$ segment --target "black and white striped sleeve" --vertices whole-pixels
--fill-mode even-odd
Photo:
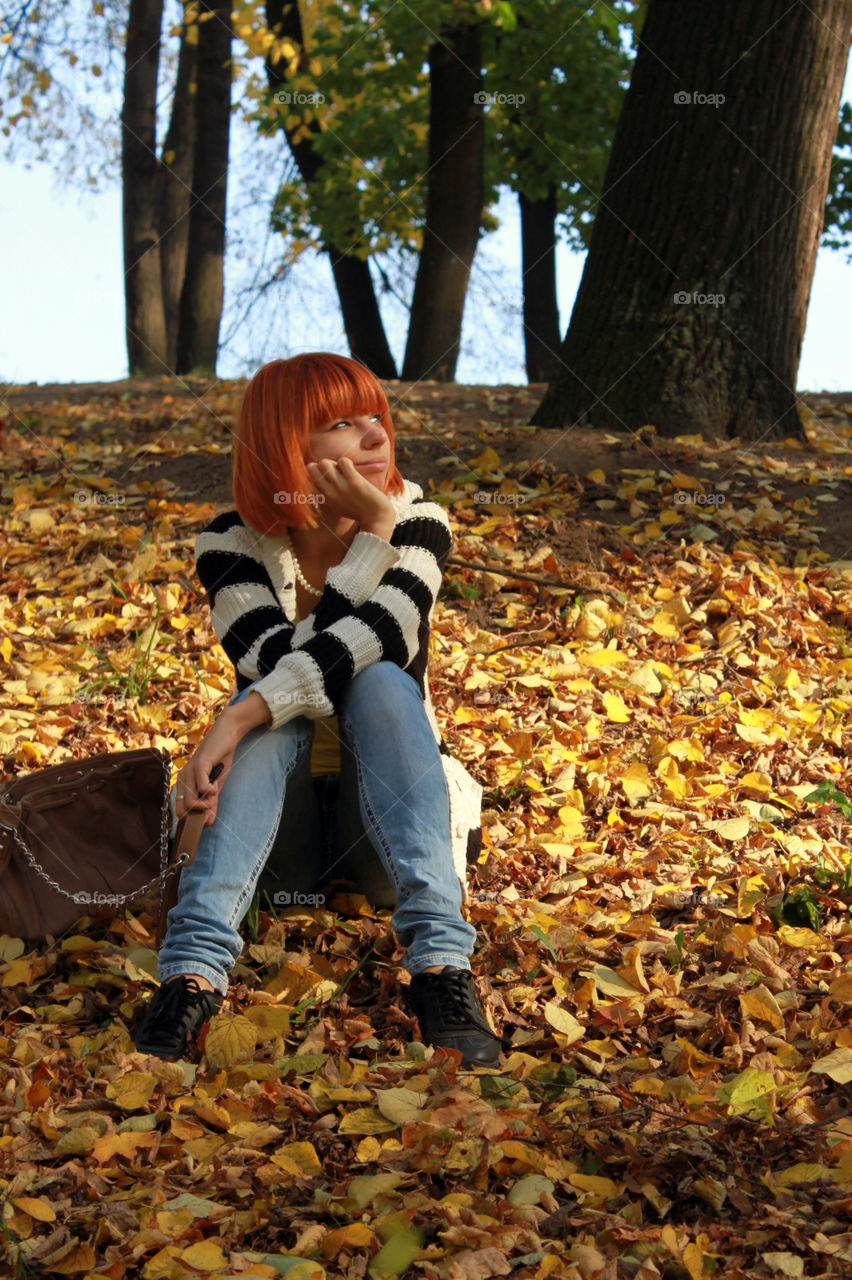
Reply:
[[[409,511],[395,523],[389,543],[373,536],[358,533],[344,562],[328,571],[322,597],[313,611],[300,625],[293,648],[300,648],[314,634],[326,630],[372,598],[380,584],[416,589],[417,583],[403,557],[407,548],[430,552],[442,570],[452,542],[447,515],[441,507],[426,500],[414,501]],[[375,541],[384,547],[387,556],[371,583],[366,574],[349,574],[345,579],[336,577],[343,571],[359,544],[359,539],[369,538],[370,569],[376,570],[376,557],[371,543]],[[359,567],[356,557],[353,568]]]
[[[405,669],[419,652],[421,626],[428,621],[441,585],[443,567],[453,542],[447,513],[438,504],[417,501],[395,527],[390,542],[399,552],[398,562],[386,571],[373,595],[364,603],[345,612],[312,635],[300,637],[298,647],[281,657],[273,670],[254,686],[270,707],[272,727],[277,727],[299,714],[316,715],[336,714],[345,687],[359,672],[376,661],[391,661]],[[332,709],[317,711],[318,702]]]
[[[271,669],[264,665],[264,655],[273,644],[279,656],[289,652],[294,628],[281,608],[268,572],[262,561],[252,554],[248,533],[237,512],[233,511],[218,515],[197,537],[195,547],[195,566],[209,603],[213,628],[220,643],[238,673],[254,683]]]
[[[399,561],[400,552],[385,539],[359,530],[343,561],[329,570],[322,596],[311,616],[295,626],[282,609],[253,531],[247,528],[236,511],[221,513],[197,536],[195,550],[196,571],[207,595],[214,631],[239,675],[253,684],[274,670],[279,663],[315,633],[315,616],[320,615],[330,623],[370,599],[385,572]],[[305,674],[311,685],[312,704],[301,709],[306,715],[331,715],[331,706],[317,685],[314,664],[306,664]]]

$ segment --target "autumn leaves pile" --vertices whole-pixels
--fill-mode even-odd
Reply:
[[[697,445],[695,468],[638,489],[636,476],[605,475],[630,551],[607,551],[600,565],[565,564],[547,541],[568,500],[558,475],[525,486],[491,449],[471,463],[474,479],[435,480],[456,529],[455,556],[504,571],[485,586],[482,575],[454,566],[435,614],[431,685],[445,739],[484,783],[483,854],[471,871],[469,909],[481,941],[474,963],[487,1006],[514,1048],[501,1072],[457,1073],[450,1059],[412,1044],[388,922],[355,896],[311,913],[261,914],[198,1064],[159,1064],[134,1054],[127,1029],[154,970],[153,916],[142,909],[35,948],[0,938],[0,1054],[7,1079],[0,1144],[4,1237],[11,1256],[51,1274],[110,1276],[278,1275],[284,1251],[291,1277],[369,1275],[597,1277],[619,1258],[642,1280],[664,1275],[843,1275],[851,1260],[852,1125],[846,1101],[852,1076],[852,843],[848,819],[852,659],[850,566],[815,552],[804,508],[786,513],[762,537],[754,458],[735,475],[724,507],[676,503],[673,495],[708,491]],[[0,612],[1,743],[7,774],[98,750],[167,745],[178,768],[231,688],[231,667],[214,641],[191,570],[194,533],[213,511],[133,484],[121,514],[75,509],[47,422],[26,466],[6,476],[10,502]],[[162,605],[145,695],[127,699],[120,682],[157,609]],[[523,504],[474,504],[473,485],[523,491]],[[92,704],[78,698],[87,681],[110,674],[98,651],[120,668]],[[514,568],[564,583],[540,587],[506,575]]]

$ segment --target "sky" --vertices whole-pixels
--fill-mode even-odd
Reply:
[[[0,311],[0,380],[4,384],[110,381],[127,377],[122,279],[121,198],[118,187],[93,193],[60,183],[47,164],[0,161],[0,242],[3,246],[4,305]],[[278,166],[258,166],[254,139],[243,126],[235,130],[229,185],[229,220],[238,209],[249,229],[242,244],[230,243],[226,264],[226,301],[217,374],[224,378],[247,376],[267,360],[309,350],[348,352],[329,268],[324,257],[306,253],[283,282],[249,310],[242,292],[263,263],[277,261],[277,243],[265,230],[266,193],[271,197]],[[464,383],[525,384],[520,286],[520,232],[516,198],[506,190],[495,212],[502,226],[479,244],[466,305],[456,381]],[[846,251],[819,250],[796,389],[800,391],[844,391],[852,389],[852,371],[848,338],[852,272]],[[567,327],[586,256],[560,244],[557,253],[557,283],[562,337]],[[406,314],[401,303],[386,294],[380,302],[393,354],[400,368],[406,336]],[[844,100],[852,96],[852,62],[844,86]]]

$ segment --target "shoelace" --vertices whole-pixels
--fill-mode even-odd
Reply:
[[[432,979],[425,988],[432,1002],[445,1016],[461,1021],[472,1021],[478,1026],[488,1029],[475,1003],[471,979],[467,971],[459,970],[425,976]]]
[[[201,989],[195,978],[181,980],[177,979],[163,984],[160,990],[164,993],[158,1013],[158,1022],[156,1027],[151,1029],[152,1038],[156,1040],[167,1038],[170,1030],[166,1021],[173,1019],[178,1025],[182,1025],[188,1014],[194,997],[201,996],[212,996],[213,992],[208,992]]]

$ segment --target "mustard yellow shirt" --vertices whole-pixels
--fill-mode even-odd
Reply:
[[[311,778],[326,774],[339,774],[341,767],[340,759],[339,726],[338,716],[319,717],[314,720],[314,736],[310,764]],[[296,622],[300,621],[298,604],[296,604]]]

